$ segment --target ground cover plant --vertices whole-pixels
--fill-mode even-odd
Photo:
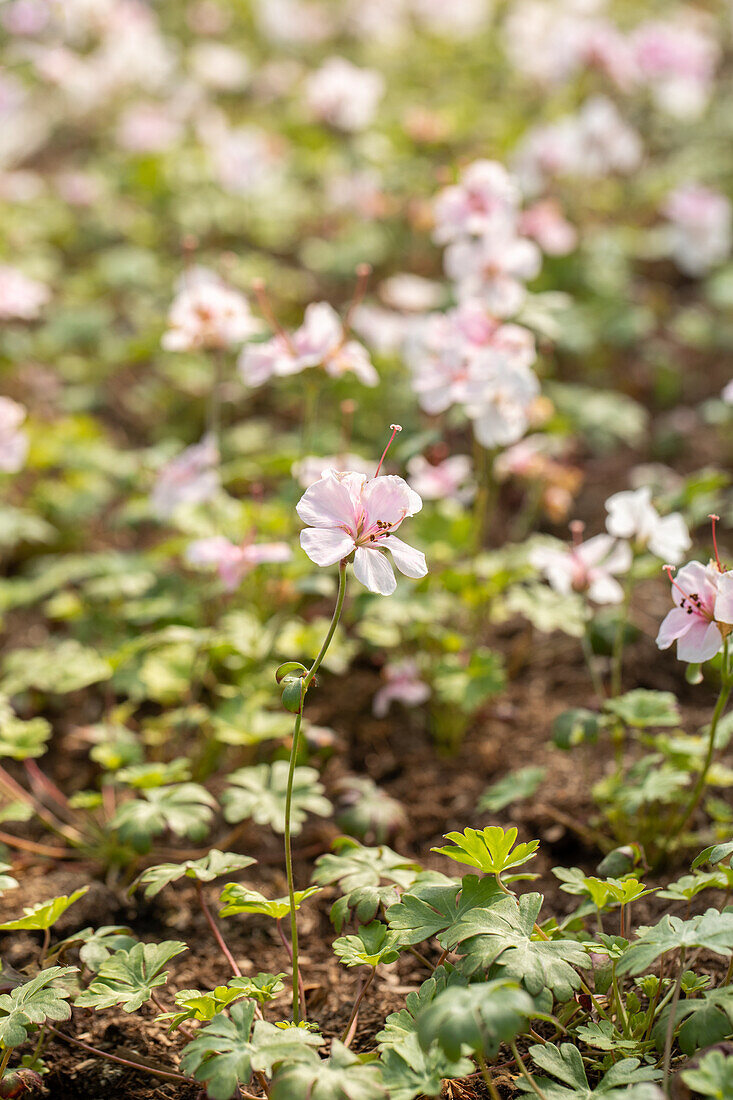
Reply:
[[[0,961],[0,1096],[314,1100],[733,1097],[733,489],[733,193],[733,13],[730,4],[555,0],[0,0]]]

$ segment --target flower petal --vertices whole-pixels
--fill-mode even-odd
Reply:
[[[686,611],[679,608],[673,608],[665,617],[660,626],[656,641],[657,646],[663,650],[669,648],[673,642],[688,632],[692,624],[692,616],[688,615]]]
[[[315,564],[323,567],[332,565],[346,557],[354,550],[354,542],[352,537],[338,528],[307,528],[300,534],[300,543],[302,548]]]
[[[424,577],[428,571],[424,553],[410,546],[395,536],[391,535],[381,540],[380,545],[388,549],[392,554],[396,566],[403,575],[416,579]]]
[[[297,505],[296,511],[303,522],[310,527],[327,528],[331,527],[348,528],[355,532],[357,517],[356,499],[361,486],[366,479],[362,474],[339,475],[331,468],[323,477],[308,488]]]
[[[356,579],[372,592],[384,595],[391,595],[396,590],[396,581],[392,567],[386,557],[378,549],[359,547],[356,551],[354,562],[354,572]]]
[[[370,479],[365,485],[362,492],[362,501],[365,513],[365,527],[370,528],[378,521],[392,525],[397,525],[407,516],[412,515],[422,507],[421,498],[412,490],[402,478],[394,475],[383,475]]]
[[[677,654],[679,659],[688,662],[701,663],[710,659],[718,653],[723,643],[723,639],[717,624],[713,622],[709,623],[699,617],[690,616],[695,619],[689,631],[677,641]]]
[[[718,583],[718,593],[715,604],[715,618],[720,622],[728,624],[733,624],[733,571],[728,571],[720,576]]]

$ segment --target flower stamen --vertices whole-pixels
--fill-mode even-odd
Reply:
[[[397,424],[392,424],[390,427],[392,433],[382,454],[374,476],[376,478],[379,474],[383,463],[389,449],[397,433],[402,431],[402,427]]]

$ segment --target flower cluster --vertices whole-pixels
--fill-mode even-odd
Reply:
[[[369,126],[373,119],[385,89],[384,76],[375,70],[359,68],[346,59],[339,57],[331,57],[308,78],[305,91],[307,105],[314,117],[344,131],[360,131]]]
[[[168,328],[162,339],[162,346],[169,351],[187,351],[201,349],[226,349],[241,344],[261,331],[261,323],[252,315],[249,304],[244,295],[228,286],[213,272],[202,267],[195,267],[184,274],[168,315]]]
[[[273,377],[294,375],[308,368],[321,366],[330,377],[339,377],[351,371],[363,385],[374,386],[378,381],[378,375],[363,345],[349,337],[338,314],[327,302],[312,303],[306,309],[303,323],[292,335],[281,331],[268,341],[250,344],[243,349],[238,365],[241,376],[247,387],[258,387]]]
[[[676,189],[667,197],[662,211],[669,221],[670,253],[680,269],[691,276],[700,276],[723,262],[730,253],[732,240],[732,213],[730,201],[720,193],[699,185],[686,185]]]

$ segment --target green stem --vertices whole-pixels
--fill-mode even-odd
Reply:
[[[612,651],[611,678],[611,697],[614,698],[618,696],[621,690],[623,673],[623,657],[626,629],[630,608],[632,592],[632,581],[633,559],[624,584],[624,596],[615,633]]]
[[[586,622],[581,640],[581,644],[584,658],[591,680],[596,697],[599,706],[603,706],[606,699],[603,683],[597,669],[596,664],[595,655],[593,651],[590,636],[591,619],[589,618]]]
[[[13,1047],[9,1047],[4,1051],[0,1065],[0,1081],[4,1076],[12,1051]]]
[[[480,1052],[476,1052],[476,1058],[480,1067],[482,1076],[492,1100],[501,1100],[499,1093],[490,1074],[488,1066],[484,1057]]]
[[[680,961],[677,978],[669,1010],[669,1017],[666,1035],[663,1063],[663,1091],[668,1095],[669,1091],[668,1087],[670,1070],[672,1043],[676,1024],[676,1009],[680,997],[682,977],[684,971],[685,955],[685,949],[681,948]]]
[[[725,710],[733,685],[733,678],[729,666],[729,644],[727,636],[724,641],[722,668],[722,679],[721,688],[710,725],[707,753],[701,770],[686,807],[678,823],[672,827],[665,836],[670,837],[680,836],[682,832],[697,808],[702,797],[715,750],[715,738],[718,724]]]
[[[616,971],[616,964],[614,963],[612,967],[612,986],[617,1012],[621,1025],[623,1034],[625,1038],[629,1038],[629,1026],[628,1019],[625,1012],[621,995],[619,988]]]
[[[320,650],[309,670],[301,682],[300,705],[295,721],[289,764],[286,794],[284,840],[286,871],[290,908],[290,913],[292,964],[292,988],[293,1020],[296,1025],[300,1022],[302,1006],[299,987],[297,914],[296,910],[291,838],[291,818],[293,783],[299,743],[305,695],[321,664],[332,640],[342,612],[346,590],[346,558],[339,563],[339,584],[336,604],[330,626]]]
[[[516,1042],[512,1041],[509,1045],[521,1073],[526,1079],[532,1090],[540,1100],[547,1100],[546,1096],[538,1086],[533,1076],[526,1066],[517,1048]]]

